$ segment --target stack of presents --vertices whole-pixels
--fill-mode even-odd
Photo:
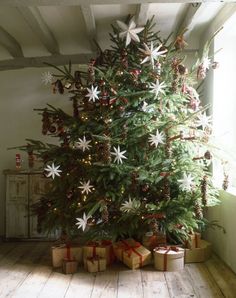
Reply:
[[[93,273],[107,270],[105,269],[116,261],[122,262],[131,269],[135,269],[154,263],[155,270],[166,271],[174,271],[183,269],[185,263],[204,262],[211,256],[211,243],[201,239],[201,233],[194,233],[189,235],[189,239],[183,246],[171,246],[166,244],[166,238],[164,234],[160,233],[154,235],[151,233],[147,233],[142,240],[142,244],[132,239],[126,239],[113,243],[108,240],[89,242],[84,247],[73,244],[63,244],[52,246],[52,259],[53,267],[57,268],[61,267],[63,272],[66,274],[71,274],[77,272],[78,268],[78,265],[82,264],[87,271]]]

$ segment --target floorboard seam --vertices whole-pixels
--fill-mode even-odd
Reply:
[[[219,289],[223,296],[224,297],[226,297],[223,291],[220,286],[215,279],[213,274],[212,274],[208,268],[208,267],[205,262],[205,265],[207,270],[212,277],[216,285]]]

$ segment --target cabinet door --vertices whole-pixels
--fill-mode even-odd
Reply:
[[[45,178],[43,175],[39,174],[33,174],[29,176],[29,202],[30,206],[38,201],[49,189],[51,184],[50,179]],[[43,237],[47,236],[41,233],[38,233],[37,228],[37,216],[30,216],[30,237]]]
[[[7,175],[6,199],[6,237],[17,237],[24,238],[28,237],[28,179],[27,175]]]

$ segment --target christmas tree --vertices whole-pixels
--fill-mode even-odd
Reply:
[[[146,232],[151,231],[155,233],[161,229],[174,242],[182,241],[194,230],[202,230],[209,224],[204,217],[204,208],[218,204],[217,193],[212,185],[209,167],[212,158],[208,143],[211,132],[211,119],[206,113],[206,107],[202,107],[196,87],[205,77],[210,67],[215,68],[217,64],[208,57],[209,43],[205,46],[203,54],[189,70],[184,64],[185,57],[182,50],[187,45],[182,36],[178,36],[174,41],[164,40],[157,33],[153,32],[154,25],[150,19],[143,28],[136,25],[132,18],[128,18],[126,23],[119,21],[112,27],[113,32],[110,36],[112,44],[111,48],[103,51],[99,48],[99,56],[89,62],[88,67],[72,71],[72,66],[57,68],[57,74],[44,73],[45,82],[52,81],[54,92],[62,93],[67,92],[72,106],[71,115],[58,108],[49,105],[41,110],[43,124],[42,133],[59,139],[58,145],[46,144],[39,141],[29,140],[27,146],[23,148],[36,155],[43,161],[46,176],[53,181],[51,189],[32,209],[37,214],[40,229],[47,230],[59,229],[69,237],[82,237],[86,239],[114,239],[130,236],[138,238]]]

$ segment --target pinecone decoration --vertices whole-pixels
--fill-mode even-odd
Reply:
[[[195,208],[194,209],[196,210],[194,210],[196,218],[200,220],[201,219],[203,218],[203,213],[201,205],[199,201],[197,200],[195,204]]]
[[[223,190],[227,190],[229,185],[229,177],[225,172],[224,174],[224,178],[222,186]]]
[[[107,223],[109,219],[109,214],[108,210],[107,205],[104,205],[102,212],[102,216],[101,214],[103,222]]]
[[[88,69],[88,83],[93,84],[95,81],[95,76],[94,65],[96,61],[93,59],[91,59],[90,62]]]
[[[98,147],[98,160],[104,162],[105,164],[109,164],[111,161],[111,156],[110,147],[111,149],[110,141],[106,141],[104,142],[99,144]]]
[[[128,64],[127,51],[124,49],[122,49],[121,54],[121,63],[124,69],[125,67],[125,69],[128,68]]]
[[[201,183],[201,189],[202,199],[202,203],[205,207],[207,204],[207,178],[209,178],[205,175],[202,180]]]
[[[163,189],[163,196],[165,200],[169,200],[170,198],[170,185],[169,181],[167,177],[164,177],[163,182],[164,180]]]
[[[152,228],[153,234],[157,235],[156,234],[158,233],[159,229],[159,225],[156,219],[153,219],[152,222]]]

